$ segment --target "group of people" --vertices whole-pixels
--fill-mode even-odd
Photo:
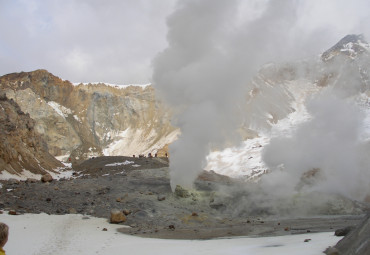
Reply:
[[[8,225],[5,224],[0,222],[0,255],[5,255],[5,252],[3,248],[7,242],[8,240],[9,233],[9,229]]]

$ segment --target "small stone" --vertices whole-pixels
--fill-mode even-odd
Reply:
[[[123,212],[117,209],[113,209],[111,210],[110,223],[118,224],[117,223],[125,222],[126,220],[126,218]]]
[[[27,178],[26,181],[26,183],[36,183],[39,181],[37,179],[31,178]]]
[[[77,214],[77,212],[75,208],[69,208],[68,212],[69,210],[69,214]]]
[[[308,242],[312,240],[310,239],[305,239],[304,242]]]
[[[20,181],[16,179],[12,178],[8,179],[8,184],[13,185],[15,184],[16,185],[20,183]]]
[[[10,215],[17,215],[17,212],[15,210],[11,210],[7,213]]]
[[[338,249],[337,249],[334,247],[331,247],[327,248],[324,252],[325,254],[330,255],[339,255],[339,253]]]
[[[121,212],[123,212],[123,214],[127,216],[127,215],[131,214],[131,211],[127,209],[125,209]]]
[[[46,183],[49,182],[53,181],[53,177],[48,173],[46,174],[45,174],[41,177],[41,181],[45,183],[46,181]]]
[[[175,226],[174,225],[170,225],[167,227],[171,230],[175,230]]]
[[[157,200],[159,201],[163,201],[167,198],[163,195],[158,195]]]

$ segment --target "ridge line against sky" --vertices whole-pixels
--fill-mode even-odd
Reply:
[[[151,83],[152,69],[151,63],[153,58],[167,46],[166,33],[167,35],[166,18],[174,11],[176,0],[163,0],[159,1],[147,0],[134,1],[130,0],[109,0],[105,1],[73,0],[0,0],[0,76],[11,72],[30,71],[43,68],[62,78],[75,82],[87,82],[98,81],[119,84],[142,84]],[[370,2],[366,0],[357,0],[349,2],[344,0],[313,0],[309,1],[297,0],[298,19],[293,25],[297,34],[292,34],[291,38],[298,44],[297,51],[291,54],[296,57],[305,57],[322,52],[333,45],[346,34],[353,34],[363,33],[368,39],[370,30],[367,26],[370,20]],[[252,21],[258,17],[267,5],[268,0],[250,0],[239,2],[239,18],[241,22]]]

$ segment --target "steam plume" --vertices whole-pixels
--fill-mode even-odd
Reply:
[[[300,125],[292,137],[278,137],[271,140],[270,144],[266,146],[263,152],[263,159],[272,173],[263,178],[262,183],[266,190],[274,190],[274,193],[284,196],[302,191],[302,176],[310,170],[318,170],[312,184],[305,186],[306,191],[318,191],[330,194],[338,194],[360,201],[370,194],[370,174],[369,169],[370,161],[367,155],[370,149],[368,141],[363,140],[365,114],[361,111],[356,102],[364,84],[359,75],[359,69],[353,68],[353,63],[361,60],[349,61],[338,59],[341,65],[335,63],[336,69],[341,71],[338,77],[318,96],[310,100],[307,105],[307,109],[312,118],[307,122]]]
[[[240,2],[235,0],[206,0],[202,1],[191,0],[178,2],[176,11],[168,18],[167,23],[169,29],[167,37],[168,47],[153,60],[153,82],[162,97],[175,111],[174,125],[180,127],[182,136],[170,146],[170,169],[172,190],[178,184],[190,188],[201,170],[206,156],[209,152],[211,146],[222,146],[231,139],[235,139],[235,132],[242,119],[240,110],[243,106],[245,92],[252,74],[264,63],[282,56],[287,56],[292,27],[296,18],[296,1],[270,1],[267,6],[257,18],[250,20],[242,20],[239,11]]]

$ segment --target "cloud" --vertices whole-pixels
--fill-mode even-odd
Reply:
[[[110,0],[106,1],[70,0],[63,1],[55,0],[16,0],[12,1],[0,0],[1,7],[0,12],[0,74],[21,71],[29,71],[39,68],[44,68],[49,70],[62,78],[77,82],[102,81],[114,83],[147,83],[150,79],[152,74],[151,59],[167,46],[166,35],[166,17],[174,10],[175,0],[153,1],[149,0],[131,1]],[[362,33],[369,34],[368,24],[370,20],[368,13],[370,3],[365,0],[360,0],[349,3],[343,0],[329,0],[324,2],[317,0],[311,1],[295,1],[298,18],[294,24],[300,32],[293,37],[297,50],[293,55],[299,51],[308,55],[324,50],[348,33]],[[248,1],[239,1],[235,15],[235,22],[244,23],[253,21],[265,13],[269,0],[250,0]],[[74,66],[77,52],[80,58],[87,62],[84,68]],[[291,16],[290,9],[282,9],[287,17]],[[290,1],[279,1],[278,5],[285,6]],[[268,33],[268,27],[260,27],[262,33]],[[316,31],[319,36],[312,36],[312,31]],[[290,55],[288,44],[285,52]],[[196,11],[185,15],[197,15]],[[274,17],[279,13],[269,13]],[[212,12],[212,8],[208,6],[209,11]],[[66,60],[69,55],[72,59]],[[186,4],[186,0],[181,3]]]
[[[18,71],[29,71],[39,68],[45,68],[62,78],[77,82],[82,81],[102,81],[114,83],[148,83],[151,74],[150,61],[155,54],[166,46],[165,35],[166,31],[165,18],[172,7],[174,1],[168,0],[155,2],[151,1],[76,1],[72,0],[62,1],[53,0],[49,1],[34,0],[26,1],[2,1],[0,13],[0,29],[2,36],[0,43],[0,74]]]

